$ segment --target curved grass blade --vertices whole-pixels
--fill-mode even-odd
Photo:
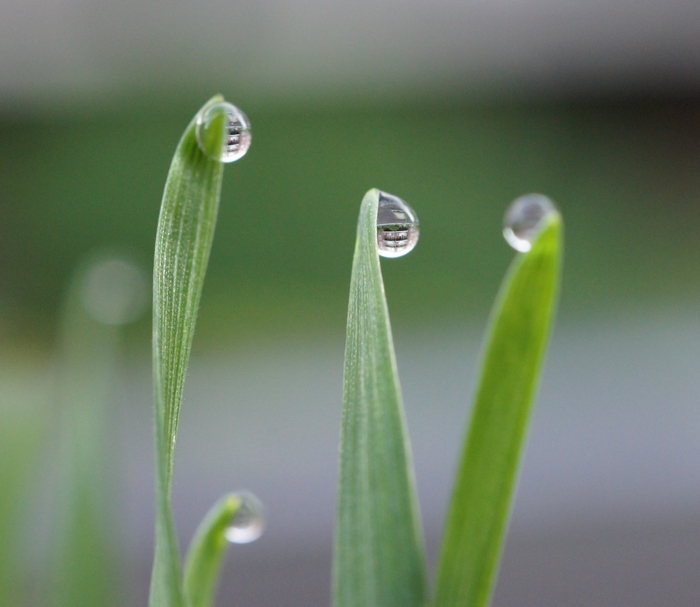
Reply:
[[[541,231],[529,252],[516,257],[503,283],[493,311],[472,418],[449,510],[437,579],[436,607],[482,607],[488,604],[492,593],[518,471],[521,452],[553,318],[559,283],[562,231],[561,217],[556,213]]]
[[[220,499],[212,508],[199,526],[191,543],[186,560],[184,575],[184,590],[189,607],[211,607],[215,596],[219,575],[228,543],[225,537],[225,531],[233,519],[240,505],[240,499],[235,494],[229,494]]]
[[[423,548],[414,487],[413,473],[388,313],[376,244],[376,227],[379,192],[371,189],[363,199],[359,219],[351,282],[346,343],[338,502],[333,571],[333,607],[416,607],[426,603],[426,583]]]
[[[154,266],[153,311],[153,352],[155,407],[156,471],[156,540],[149,607],[184,607],[178,549],[170,502],[174,453],[185,376],[202,288],[213,237],[220,196],[223,165],[201,153],[195,137],[196,117],[188,126],[177,147],[166,183],[157,231]],[[210,100],[205,106],[223,99],[218,96]],[[223,143],[223,114],[220,135]]]

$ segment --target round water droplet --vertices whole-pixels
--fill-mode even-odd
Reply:
[[[403,200],[390,194],[380,192],[377,219],[377,243],[379,255],[389,258],[401,257],[414,249],[419,237],[419,222],[415,211]]]
[[[240,505],[230,524],[225,531],[225,536],[228,541],[232,543],[243,544],[252,542],[258,539],[262,534],[265,528],[264,506],[258,498],[250,492],[244,491],[235,495],[240,499]]]
[[[527,194],[516,199],[509,207],[504,217],[504,223],[503,234],[505,239],[512,248],[520,252],[527,252],[531,249],[532,243],[542,224],[543,219],[553,213],[557,213],[556,207],[548,197],[540,194]]]
[[[237,160],[244,156],[250,147],[252,138],[250,121],[240,109],[228,102],[219,102],[206,107],[198,116],[196,126],[196,136],[200,149],[211,158],[225,163],[229,163]]]
[[[80,290],[81,301],[89,314],[98,322],[110,325],[123,325],[137,320],[146,310],[148,303],[148,284],[144,271],[128,261],[118,258],[108,258],[95,263],[87,269]]]

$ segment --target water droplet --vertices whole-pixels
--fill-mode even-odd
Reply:
[[[505,239],[512,248],[520,252],[527,252],[531,249],[532,243],[540,228],[545,217],[557,212],[555,205],[548,197],[540,194],[528,194],[518,198],[510,205],[504,217],[504,223],[503,234]]]
[[[235,495],[240,499],[240,505],[230,524],[225,531],[225,536],[228,541],[232,543],[243,544],[252,542],[258,539],[262,534],[265,528],[264,506],[258,498],[250,492],[244,491]]]
[[[89,314],[98,322],[109,325],[120,325],[127,324],[136,320],[145,312],[148,304],[148,284],[145,274],[142,269],[130,262],[119,258],[108,258],[93,263],[87,270],[81,285],[80,294],[83,305]]]
[[[250,121],[240,109],[228,102],[219,102],[206,107],[198,116],[196,126],[196,136],[200,149],[211,158],[225,163],[229,163],[237,160],[244,156],[250,147],[252,138]],[[221,130],[216,129],[223,129],[223,136]]]
[[[401,257],[414,249],[419,237],[419,221],[415,212],[406,202],[399,198],[390,194],[380,192],[377,219],[377,243],[379,255],[389,258]]]

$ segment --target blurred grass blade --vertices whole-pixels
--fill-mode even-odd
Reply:
[[[156,469],[156,539],[149,607],[183,607],[179,554],[172,516],[170,501],[175,446],[184,381],[192,341],[199,302],[213,237],[219,202],[223,168],[222,164],[204,155],[198,146],[195,135],[196,117],[187,128],[178,145],[166,183],[157,231],[154,267],[153,322],[153,350],[155,409]],[[218,95],[205,105],[222,100]]]
[[[27,537],[29,529],[34,529],[33,511],[29,505],[32,501],[32,485],[41,474],[41,465],[39,455],[49,438],[48,426],[46,422],[48,407],[25,407],[26,402],[16,403],[3,400],[0,410],[0,503],[0,605],[19,606],[28,604],[26,589],[31,586],[37,595],[36,569],[27,566]]]
[[[59,393],[61,440],[59,459],[60,482],[58,503],[56,507],[57,539],[53,552],[51,605],[55,607],[91,607],[98,604],[106,607],[119,604],[120,575],[117,570],[119,561],[116,530],[116,497],[113,486],[113,471],[108,463],[113,460],[111,434],[114,423],[110,409],[112,389],[115,381],[120,337],[118,327],[97,323],[85,309],[81,296],[87,269],[86,265],[76,272],[65,300],[62,321]]]
[[[222,498],[214,505],[200,525],[193,539],[186,559],[184,575],[184,588],[189,607],[211,607],[216,593],[219,574],[223,561],[228,543],[225,537],[225,531],[233,519],[240,505],[240,499],[235,495],[231,494]]]
[[[361,205],[351,281],[346,345],[338,504],[333,571],[333,607],[411,607],[424,605],[426,600],[426,581],[422,540],[415,494],[412,467],[389,320],[376,244],[376,223],[379,191],[370,189]]]
[[[528,253],[516,257],[503,283],[493,311],[472,418],[448,514],[437,579],[436,607],[482,607],[488,604],[494,583],[519,465],[520,456],[543,359],[548,341],[557,296],[560,270],[562,222],[558,212],[548,222]]]

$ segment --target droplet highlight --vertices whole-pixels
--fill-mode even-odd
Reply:
[[[252,142],[251,124],[247,117],[239,108],[228,102],[218,102],[207,107],[198,115],[195,132],[198,144],[201,150],[210,157],[221,162],[228,163],[238,160],[246,154]]]
[[[141,268],[126,260],[117,257],[103,259],[92,264],[86,271],[80,287],[80,298],[84,307],[90,316],[99,323],[110,325],[124,325],[135,321],[146,311],[149,300],[149,287],[145,272]]]
[[[264,531],[265,525],[264,506],[256,496],[247,491],[236,494],[240,501],[240,505],[230,524],[225,531],[225,537],[229,542],[239,544],[244,544],[252,542],[258,539]]]
[[[384,192],[380,192],[377,216],[377,244],[379,256],[390,258],[396,258],[406,255],[414,249],[419,237],[419,221],[415,212],[405,201],[393,195]]]
[[[546,196],[539,194],[527,194],[516,199],[509,207],[504,217],[503,235],[505,239],[512,248],[519,252],[528,252],[543,223],[544,219],[558,212],[553,202]]]

